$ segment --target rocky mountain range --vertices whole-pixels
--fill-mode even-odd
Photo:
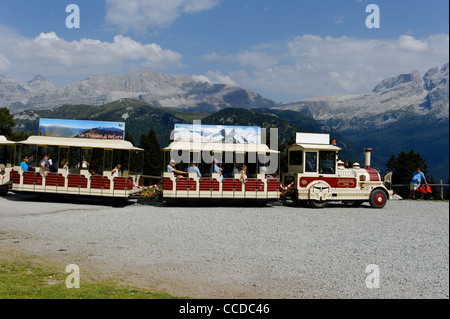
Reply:
[[[361,145],[371,146],[381,159],[386,162],[391,155],[396,155],[403,151],[416,150],[426,159],[430,172],[436,177],[447,181],[449,177],[449,63],[439,68],[431,68],[423,77],[416,71],[407,72],[381,81],[370,93],[359,95],[345,95],[321,97],[281,104],[277,109],[296,111],[309,115],[323,125],[328,126],[350,140]]]
[[[23,86],[13,79],[0,75],[0,105],[8,107],[13,114],[25,110],[43,110],[67,104],[80,105],[102,105],[125,98],[133,98],[160,107],[169,107],[187,110],[194,112],[214,112],[227,107],[272,107],[278,104],[273,101],[269,100],[254,92],[237,87],[221,84],[214,84],[196,81],[188,75],[177,75],[165,74],[150,70],[142,70],[123,77],[119,77],[109,74],[103,74],[91,76],[82,81],[72,83],[60,89],[56,89],[51,83],[41,76],[37,76]]]
[[[334,129],[341,131],[358,131],[362,128],[380,128],[388,126],[398,121],[399,117],[402,113],[412,115],[433,115],[436,119],[444,120],[449,118],[449,63],[439,68],[430,69],[423,77],[416,71],[409,72],[383,80],[369,93],[361,95],[343,95],[313,98],[281,104],[279,109],[298,111],[310,115],[315,119],[329,125]]]

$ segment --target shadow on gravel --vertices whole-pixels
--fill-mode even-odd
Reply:
[[[345,204],[341,202],[329,202],[326,207],[322,208],[312,208],[309,203],[305,204],[304,206],[298,207],[294,206],[292,202],[293,201],[288,200],[287,201],[283,203],[280,201],[281,204],[277,204],[277,206],[283,206],[288,207],[294,209],[307,209],[321,211],[321,210],[334,209],[359,209],[357,208],[364,209],[373,209],[370,205],[369,203],[363,203],[361,206],[357,207],[352,207]]]
[[[136,200],[119,199],[109,198],[94,197],[70,195],[54,194],[42,194],[10,193],[2,197],[8,201],[19,202],[28,202],[51,203],[63,203],[70,204],[93,205],[113,207],[125,207],[136,204]]]
[[[203,199],[201,200],[185,200],[169,201],[163,200],[152,202],[145,203],[145,202],[138,201],[138,204],[158,206],[171,207],[232,207],[262,207],[283,206],[276,202],[268,202],[264,201],[256,202],[247,201],[225,200],[219,200],[215,199],[213,200]]]

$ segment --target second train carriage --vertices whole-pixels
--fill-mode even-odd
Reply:
[[[208,143],[175,141],[164,149],[164,164],[168,165],[174,154],[180,155],[183,159],[177,162],[177,169],[185,171],[192,162],[197,164],[201,174],[200,178],[197,173],[189,173],[185,176],[165,171],[162,176],[163,182],[163,198],[167,201],[180,201],[189,200],[193,201],[222,200],[237,202],[264,204],[271,200],[279,200],[280,183],[276,172],[270,175],[266,174],[263,168],[267,164],[268,158],[275,156],[278,170],[278,160],[279,152],[272,150],[265,144]],[[219,165],[222,169],[222,173],[214,173],[211,168],[215,159],[219,159]],[[239,171],[243,165],[247,166],[247,180],[244,182]],[[236,167],[237,163],[239,167],[238,172],[232,172]]]

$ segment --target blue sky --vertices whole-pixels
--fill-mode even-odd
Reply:
[[[279,0],[78,0],[31,0],[13,1],[0,0],[0,73],[24,83],[39,74],[49,79],[57,88],[101,72],[123,76],[140,69],[150,68],[164,73],[187,74],[197,80],[234,85],[253,90],[278,102],[282,102],[323,95],[368,93],[383,78],[415,69],[424,74],[428,69],[448,62],[449,30],[449,2],[444,0],[369,0]],[[80,9],[80,28],[66,28],[66,7],[75,3]],[[366,6],[376,4],[380,9],[380,28],[366,28]]]

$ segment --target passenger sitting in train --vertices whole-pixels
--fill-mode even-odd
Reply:
[[[121,164],[119,164],[110,172],[112,173],[112,177],[119,177],[119,171],[120,173],[122,166],[121,168]]]
[[[267,173],[267,168],[264,166],[263,165],[260,169],[260,174],[265,174],[265,178],[268,179],[274,179],[275,177]]]
[[[28,162],[29,160],[28,156],[25,155],[23,158],[23,160],[20,164],[21,169],[22,167],[23,172],[24,172],[28,171],[29,167]]]
[[[214,160],[213,164],[211,168],[212,168],[212,173],[216,173],[220,174],[220,178],[223,178],[223,168],[220,168],[218,164],[219,164],[219,162],[217,158],[215,159]]]
[[[197,177],[200,178],[202,175],[199,169],[195,164],[196,163],[191,162],[189,167],[187,168],[187,172],[190,173],[197,173]]]
[[[51,172],[49,159],[49,155],[47,152],[44,156],[44,158],[39,162],[39,166],[44,172],[44,177],[47,177],[48,173]]]
[[[245,165],[244,164],[240,173],[241,174],[240,181],[245,184],[247,181],[248,180],[247,175],[247,166]]]
[[[84,156],[83,158],[81,168],[86,169],[87,169],[89,165],[88,166],[88,162],[84,159]],[[76,168],[80,168],[80,163],[77,163],[75,167]]]
[[[167,167],[167,172],[171,172],[178,175],[175,176],[177,177],[185,175],[189,175],[187,174],[189,173],[181,171],[176,169],[176,164],[175,160],[171,159]]]
[[[34,171],[37,165],[36,166],[37,162],[37,151],[33,151],[31,154],[31,157],[30,155],[28,163],[29,167],[29,170],[33,170]]]
[[[69,172],[69,163],[67,159],[64,159],[61,161],[61,165],[64,170],[65,170],[65,174],[67,174],[68,176]]]
[[[91,163],[90,164],[89,172],[93,175],[102,175],[100,170],[96,164],[96,159],[92,159]]]

